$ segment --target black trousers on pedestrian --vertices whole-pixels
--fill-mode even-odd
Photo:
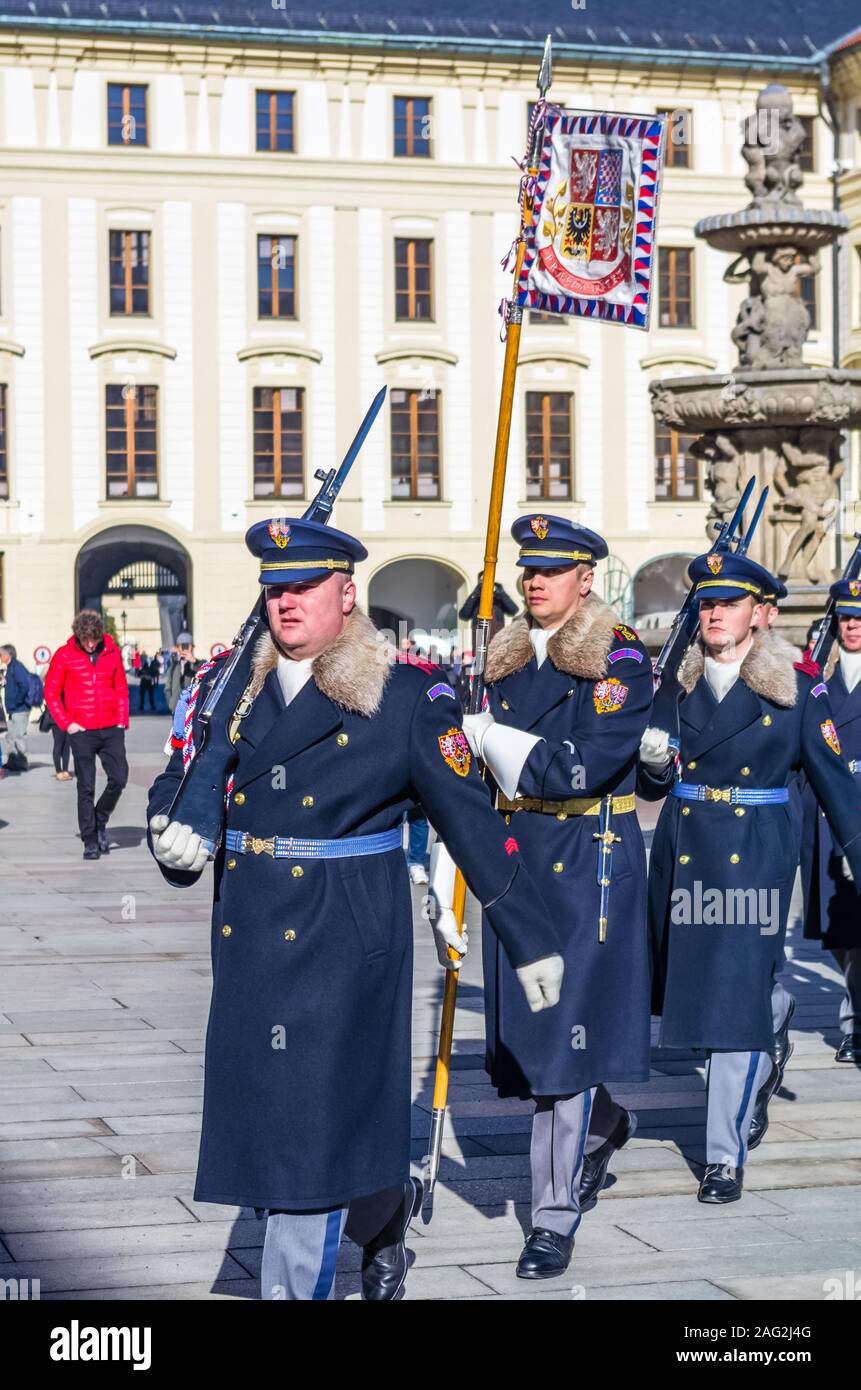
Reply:
[[[70,736],[77,783],[77,798],[78,820],[82,840],[86,843],[95,841],[98,828],[103,828],[114,810],[128,779],[128,766],[125,751],[123,730],[117,727],[94,730],[84,730]],[[107,785],[94,806],[96,767],[97,755],[107,778]]]
[[[70,742],[70,737],[67,731],[54,725],[52,730],[53,738],[53,759],[55,772],[68,771],[71,751]]]

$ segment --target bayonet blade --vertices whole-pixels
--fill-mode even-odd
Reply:
[[[541,65],[536,85],[543,99],[551,87],[553,78],[552,71],[552,35],[547,33]]]

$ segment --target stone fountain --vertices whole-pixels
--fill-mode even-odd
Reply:
[[[810,330],[810,317],[800,293],[800,277],[819,272],[819,253],[847,231],[848,221],[841,212],[805,210],[797,191],[804,180],[798,157],[806,130],[794,115],[790,93],[776,84],[759,93],[756,113],[744,120],[742,154],[749,168],[745,181],[753,200],[741,211],[701,219],[694,232],[710,245],[735,256],[723,279],[748,286],[731,336],[739,351],[738,367],[730,373],[673,378],[651,384],[652,408],[658,422],[698,437],[692,451],[706,463],[706,487],[713,497],[706,526],[712,540],[715,526],[730,517],[751,474],[770,489],[767,505],[749,554],[786,581],[791,594],[783,606],[781,624],[790,639],[801,643],[810,623],[821,614],[828,585],[835,578],[833,532],[841,524],[840,481],[845,468],[842,431],[861,425],[861,371],[810,368],[803,365],[803,346]]]

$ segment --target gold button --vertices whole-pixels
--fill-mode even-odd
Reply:
[[[337,735],[336,741],[339,747],[344,747],[349,743],[349,737],[346,733],[342,732]]]
[[[772,723],[772,717],[769,715],[765,715],[762,721],[764,726],[770,726]]]
[[[245,804],[246,798],[245,794],[241,791],[236,793],[233,799],[235,804],[240,806]]]
[[[740,770],[741,775],[746,776],[750,775],[750,768],[747,766],[743,766]]]
[[[306,808],[314,807],[314,800],[313,796],[305,796],[302,800],[302,806]]]
[[[679,858],[679,863],[683,865],[688,864],[690,860],[690,856],[686,855],[681,855]]]
[[[556,814],[556,818],[560,821],[566,821],[568,817],[568,813],[563,810]]]
[[[229,937],[232,933],[232,927],[226,923],[222,928],[222,935],[225,937]]]
[[[681,813],[683,816],[687,816],[691,813],[689,807],[683,807]]]
[[[564,864],[560,862],[555,862],[552,867],[554,873],[559,873],[563,872],[564,868]]]
[[[227,861],[226,866],[227,870],[234,870],[238,861],[234,858],[232,858]]]
[[[691,770],[695,769],[697,765],[695,761],[689,761],[687,764],[687,769]]]
[[[730,856],[730,863],[734,864],[738,864],[740,861],[740,857],[736,852]]]
[[[509,813],[504,816],[504,820],[506,825],[510,825],[511,817]]]
[[[303,876],[304,872],[303,868],[299,865],[294,865],[291,870],[291,873],[294,878],[299,878]]]
[[[501,707],[506,711],[510,709],[510,705],[504,698],[501,702]]]
[[[567,698],[571,698],[575,693],[575,689],[570,689],[567,693]]]
[[[284,937],[285,941],[291,942],[295,941],[297,935],[294,929],[289,929],[284,932]]]
[[[735,815],[738,817],[743,817],[745,814],[745,808],[741,807],[737,807],[735,810]]]

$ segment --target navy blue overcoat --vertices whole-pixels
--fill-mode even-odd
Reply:
[[[215,861],[212,930],[213,992],[206,1040],[204,1110],[195,1197],[200,1201],[297,1210],[333,1207],[403,1181],[409,1172],[412,950],[412,908],[403,851],[343,859],[277,860],[264,852],[242,855],[221,849]],[[438,669],[385,662],[372,623],[356,611],[341,638],[313,663],[312,677],[286,708],[277,675],[277,653],[267,632],[255,652],[257,695],[241,729],[234,782],[224,826],[257,837],[352,838],[400,826],[405,811],[419,801],[450,849],[516,966],[554,952],[558,943],[546,909],[475,767],[460,725],[460,706]],[[148,816],[167,811],[182,777],[182,755],[178,749],[151,789]],[[189,883],[192,876],[161,868],[172,883]]]
[[[634,810],[614,816],[614,828],[621,840],[613,849],[606,943],[599,944],[598,817],[594,814],[519,810],[505,815],[562,938],[566,969],[558,1008],[530,1016],[510,964],[491,932],[484,939],[487,1068],[501,1095],[575,1094],[602,1082],[643,1081],[649,1076],[649,966],[646,902],[646,862],[642,836]],[[489,705],[496,720],[540,737],[524,765],[518,788],[520,796],[558,803],[577,798],[594,806],[608,793],[633,799],[638,748],[652,704],[652,666],[642,642],[596,597],[592,597],[549,641],[545,661],[537,667],[526,620],[518,620],[495,637],[488,653]]]
[[[662,1015],[661,1046],[771,1052],[774,1044],[771,997],[774,973],[782,963],[786,923],[797,864],[798,843],[791,803],[741,806],[728,800],[688,801],[667,797],[654,835],[649,874],[649,907],[654,969],[654,1011]],[[704,652],[697,643],[680,668],[680,780],[718,790],[787,788],[803,769],[842,842],[857,877],[861,869],[861,813],[858,786],[842,753],[826,688],[819,675],[794,664],[794,650],[774,633],[758,633],[735,684],[719,703],[704,676]],[[661,774],[640,765],[640,793],[653,799],[666,795],[677,775],[673,764]]]
[[[842,855],[834,840],[825,814],[820,807],[810,786],[805,786],[803,796],[803,824],[801,857],[804,894],[804,936],[811,939],[821,939],[826,949],[861,948],[861,904],[854,886],[845,876],[841,863]],[[861,683],[848,692],[839,664],[826,668],[828,691],[834,720],[842,750],[855,773],[858,792],[861,799]]]

